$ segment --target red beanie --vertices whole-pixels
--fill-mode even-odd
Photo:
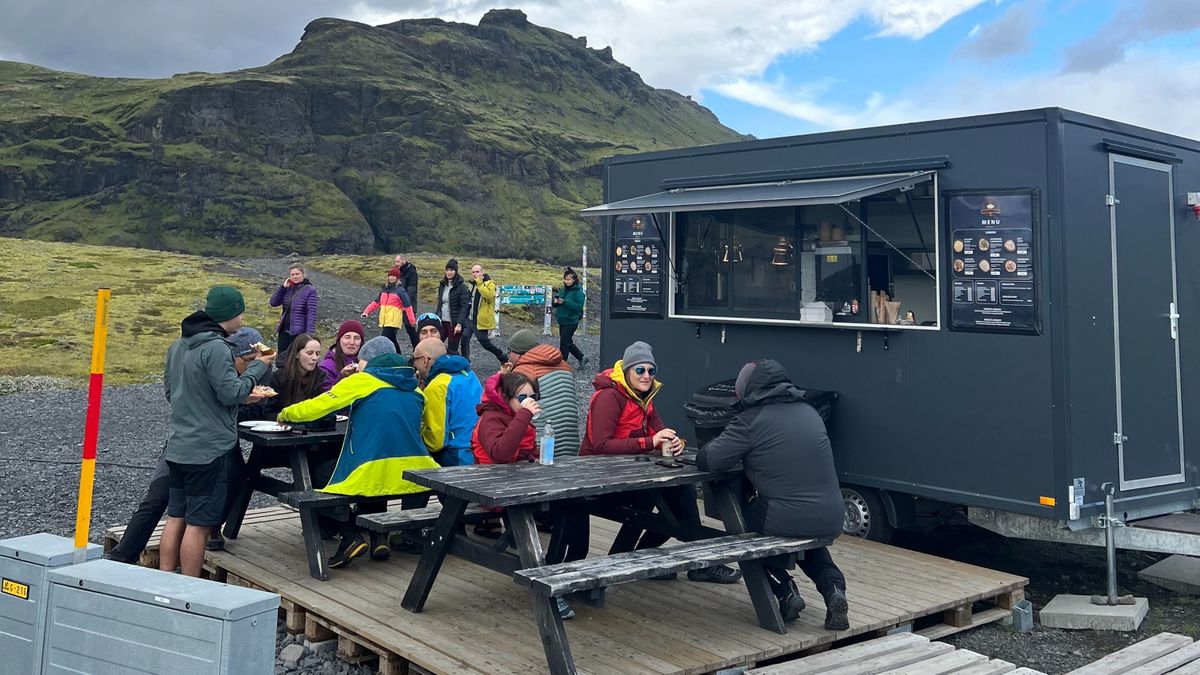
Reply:
[[[347,320],[342,323],[338,330],[336,340],[340,342],[340,339],[346,334],[351,332],[356,333],[361,337],[365,338],[365,332],[361,323],[356,320]]]
[[[398,279],[402,276],[398,267],[393,267],[388,271],[387,275],[395,277]]]

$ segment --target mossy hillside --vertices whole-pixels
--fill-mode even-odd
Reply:
[[[189,73],[161,80],[95,78],[0,62],[0,234],[193,251],[336,253],[409,249],[450,250],[567,261],[580,244],[597,242],[594,229],[575,212],[600,200],[599,162],[604,155],[737,140],[710,112],[674,92],[651,89],[607,50],[587,49],[585,41],[528,23],[519,11],[490,11],[477,26],[430,20],[403,21],[377,28],[329,18],[312,22],[294,51],[261,68],[221,74]]]
[[[272,327],[279,311],[267,306],[268,291],[235,276],[214,271],[214,261],[194,256],[130,248],[21,240],[0,237],[0,255],[6,262],[0,273],[0,346],[0,375],[45,375],[83,380],[89,373],[97,287],[111,287],[105,382],[123,384],[160,380],[167,346],[179,336],[181,319],[203,306],[205,294],[210,286],[223,282],[241,289],[247,301],[246,324],[258,327]]]

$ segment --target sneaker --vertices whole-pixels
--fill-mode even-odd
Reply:
[[[206,542],[206,550],[211,551],[221,551],[225,549],[225,540],[222,534],[218,530],[213,530],[210,534]]]
[[[370,559],[377,561],[382,561],[390,558],[390,551],[386,535],[374,532],[370,532]]]
[[[669,581],[678,579],[676,573],[661,574],[663,575],[654,576],[650,578],[651,580],[662,581]]]
[[[824,624],[825,630],[845,630],[849,629],[848,614],[848,604],[844,590],[836,587],[824,594],[827,610]]]
[[[555,598],[558,612],[560,619],[567,620],[574,618],[576,614],[570,604],[562,597]]]
[[[742,575],[740,571],[725,565],[716,565],[718,566],[688,571],[687,575],[689,580],[696,582],[704,582],[724,584],[731,584],[739,582]]]
[[[781,616],[785,622],[790,622],[795,621],[806,607],[806,603],[798,593],[792,592],[779,599],[779,607]]]
[[[350,564],[353,559],[359,557],[368,550],[368,542],[364,540],[360,534],[356,534],[350,537],[343,536],[342,540],[336,552],[329,560],[329,567],[335,569],[344,567]]]

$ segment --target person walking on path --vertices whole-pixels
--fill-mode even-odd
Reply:
[[[808,404],[777,361],[768,359],[745,364],[735,380],[735,392],[742,409],[721,434],[700,449],[697,456],[697,468],[725,473],[741,465],[755,492],[745,509],[749,527],[761,533],[786,537],[833,539],[842,534],[843,503],[829,438],[821,415]],[[845,577],[833,561],[827,547],[805,551],[800,567],[822,595],[827,609],[824,624],[827,630],[849,629]],[[786,569],[767,558],[765,568],[785,622],[795,620],[806,605]]]
[[[318,301],[317,290],[306,277],[303,265],[294,262],[289,268],[289,277],[273,293],[269,301],[271,307],[282,307],[281,317],[277,327],[277,339],[276,352],[281,353],[287,350],[295,336],[304,333],[312,334],[316,332]]]
[[[474,335],[482,347],[495,356],[501,365],[507,361],[504,353],[490,341],[488,332],[496,328],[495,309],[497,286],[483,270],[481,265],[477,264],[471,267],[472,278],[470,282],[470,309],[467,324],[464,328],[461,352],[464,357],[469,358],[471,336]]]
[[[452,258],[447,261],[444,276],[439,283],[436,311],[442,322],[448,353],[458,354],[464,329],[467,325],[471,299],[469,289],[459,272],[458,260]]]
[[[441,466],[454,466],[475,463],[471,449],[471,437],[478,420],[475,406],[482,400],[483,388],[466,358],[446,353],[445,347],[439,340],[427,339],[420,342],[414,351],[413,364],[422,382],[425,401],[421,434],[428,450]]]
[[[559,325],[560,337],[560,351],[564,362],[568,362],[569,356],[574,355],[578,360],[580,370],[586,366],[587,358],[573,341],[573,336],[579,325],[586,300],[585,295],[579,283],[578,274],[569,267],[564,270],[563,287],[553,291],[553,303],[555,307],[555,319]]]
[[[404,254],[397,254],[394,259],[395,267],[400,271],[399,283],[407,292],[414,315],[419,313],[418,304],[418,296],[419,276],[416,266],[408,260]],[[405,315],[404,327],[413,348],[419,341],[415,321]]]
[[[359,358],[359,351],[363,344],[365,332],[361,323],[356,320],[347,320],[342,323],[333,344],[319,365],[323,375],[322,386],[322,391],[328,391],[341,379],[357,371]]]
[[[560,351],[552,345],[541,344],[532,330],[523,329],[514,333],[508,341],[510,372],[520,373],[536,384],[540,397],[539,402],[542,413],[537,421],[540,426],[550,422],[555,433],[555,455],[579,455],[580,441],[579,434],[581,415],[574,374],[569,366],[564,362]]]
[[[361,318],[366,318],[377,309],[379,310],[379,324],[382,330],[382,336],[392,341],[398,354],[400,350],[397,339],[398,331],[402,325],[415,325],[415,316],[410,297],[405,289],[398,282],[401,274],[398,268],[392,268],[387,274],[387,282],[380,291],[379,298],[368,305],[361,313]]]
[[[220,524],[226,506],[228,487],[226,462],[233,448],[239,447],[236,421],[238,405],[249,400],[254,387],[269,373],[274,354],[259,357],[239,375],[234,363],[234,348],[228,337],[241,327],[245,306],[241,293],[231,286],[214,286],[208,292],[204,309],[188,316],[181,323],[181,336],[168,348],[164,373],[164,391],[170,406],[171,427],[164,454],[168,464],[169,486],[167,518],[160,544],[160,569],[172,572],[178,565],[185,575],[199,577],[203,563],[206,541],[212,528]]]

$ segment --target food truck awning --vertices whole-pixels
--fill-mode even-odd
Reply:
[[[933,171],[923,171],[900,175],[862,176],[694,188],[679,188],[587,208],[579,212],[586,217],[596,217],[641,214],[655,212],[677,212],[844,203],[899,188],[905,188],[932,180]]]

